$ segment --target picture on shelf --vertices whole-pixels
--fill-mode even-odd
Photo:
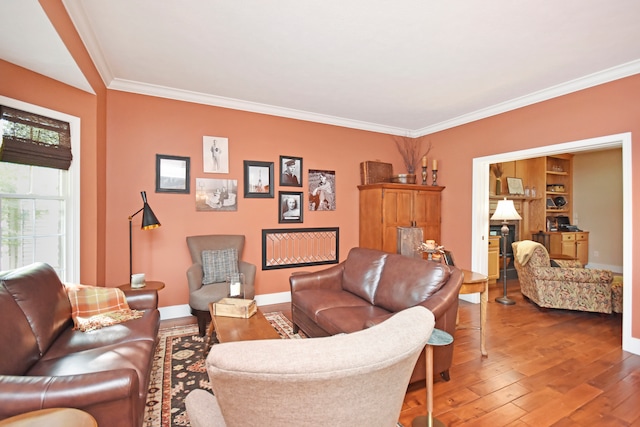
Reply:
[[[507,177],[507,185],[509,194],[514,195],[524,195],[525,193],[524,194],[523,182],[521,178],[511,177]]]

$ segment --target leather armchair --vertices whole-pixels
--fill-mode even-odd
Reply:
[[[411,373],[434,328],[434,315],[423,307],[413,307],[399,312],[380,324],[357,332],[321,338],[297,340],[266,340],[231,342],[213,346],[206,360],[206,367],[214,395],[204,390],[194,390],[186,398],[186,407],[192,427],[257,425],[266,426],[395,426],[398,420]]]
[[[197,319],[200,336],[205,336],[207,324],[211,319],[208,305],[228,296],[229,292],[229,283],[225,282],[203,285],[202,252],[206,250],[218,250],[234,248],[238,251],[238,264],[239,272],[244,274],[245,284],[245,298],[252,300],[255,296],[254,284],[256,272],[256,265],[240,260],[246,236],[240,235],[202,235],[198,236],[188,236],[186,240],[193,263],[187,271],[187,277],[189,289],[189,303],[192,313]]]
[[[512,243],[514,254],[514,262],[518,276],[522,294],[540,307],[607,313],[612,313],[612,293],[611,286],[613,279],[613,273],[607,270],[582,268],[580,262],[555,261],[558,267],[552,266],[549,255],[545,247],[540,243],[527,240]]]

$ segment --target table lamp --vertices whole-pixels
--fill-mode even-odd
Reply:
[[[143,213],[141,228],[143,230],[147,230],[156,228],[161,226],[159,221],[153,212],[149,205],[147,201],[146,192],[142,190],[141,194],[143,202],[143,207],[128,217],[129,223],[129,264],[130,270],[129,279],[131,284],[132,270],[132,220],[134,216],[141,212]]]
[[[505,305],[512,305],[516,302],[507,296],[507,279],[506,275],[507,265],[506,251],[507,245],[507,237],[509,233],[508,221],[513,220],[520,220],[521,218],[516,209],[512,200],[507,200],[505,197],[503,200],[499,200],[495,211],[490,220],[501,220],[503,225],[501,229],[503,248],[502,252],[503,258],[503,296],[495,298],[495,301]]]

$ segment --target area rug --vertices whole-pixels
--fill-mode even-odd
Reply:
[[[190,391],[199,388],[211,391],[204,363],[206,355],[204,354],[207,338],[198,336],[198,329],[196,325],[163,329],[159,333],[159,340],[154,359],[147,399],[144,427],[160,427],[191,426],[185,409],[184,400]],[[283,338],[299,339],[304,338],[304,334],[294,334],[291,322],[280,312],[265,313],[265,317]]]

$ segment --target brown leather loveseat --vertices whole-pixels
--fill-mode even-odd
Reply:
[[[0,367],[0,419],[43,408],[64,407],[78,408],[91,414],[100,426],[119,427],[141,427],[144,419],[146,398],[159,326],[159,312],[157,308],[157,293],[153,291],[135,291],[127,295],[127,303],[130,308],[145,311],[141,318],[89,332],[74,331],[71,313],[71,306],[64,287],[54,270],[47,264],[37,263],[26,267],[0,273],[0,343],[2,350]]]
[[[318,337],[358,331],[377,323],[406,308],[418,305],[428,308],[435,316],[435,327],[445,331],[453,336],[455,332],[459,290],[462,284],[463,274],[458,268],[434,262],[363,248],[353,248],[345,261],[330,268],[315,272],[296,274],[290,277],[293,322],[295,330],[301,329],[308,337]],[[434,371],[448,381],[453,352],[453,345],[434,347]],[[425,379],[425,356],[423,351],[411,377],[411,383]]]

